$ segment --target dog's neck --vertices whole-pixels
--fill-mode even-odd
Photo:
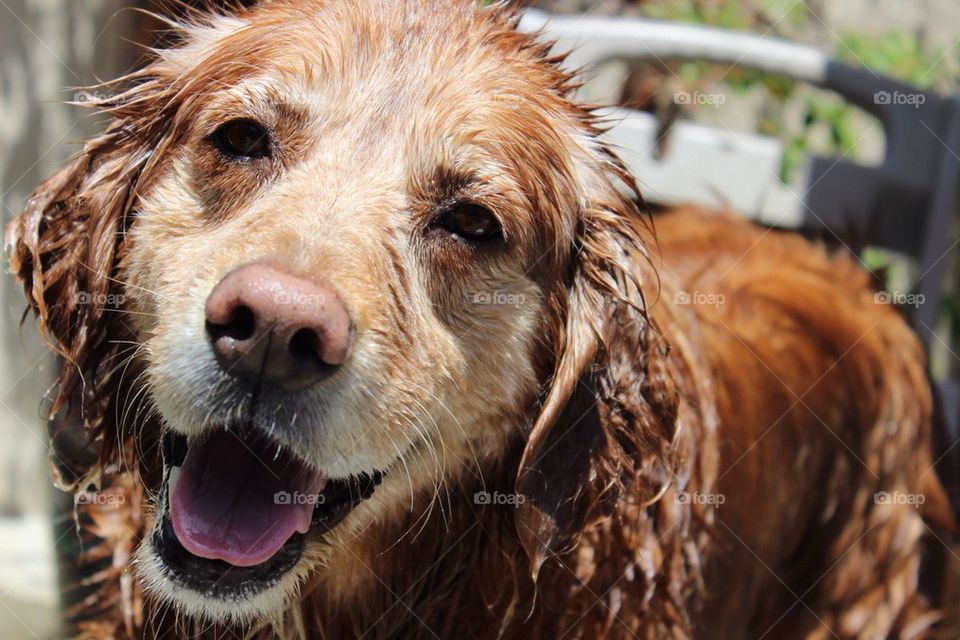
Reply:
[[[646,453],[643,477],[625,480],[618,497],[586,524],[581,535],[546,560],[534,581],[530,559],[517,534],[517,507],[513,504],[477,506],[477,494],[514,496],[516,470],[526,442],[519,434],[501,459],[487,463],[478,475],[464,475],[437,498],[432,491],[423,495],[417,507],[354,548],[358,555],[329,575],[344,572],[365,576],[361,588],[347,593],[321,578],[294,613],[311,637],[419,638],[560,637],[569,630],[573,637],[606,637],[615,626],[653,637],[686,637],[695,611],[701,559],[709,524],[696,517],[690,503],[676,498],[679,492],[711,491],[712,471],[695,468],[696,447],[714,436],[702,417],[711,409],[703,390],[682,388],[679,393],[686,401],[697,399],[703,406],[682,405],[685,427],[660,451]],[[649,352],[645,375],[672,380],[683,379],[680,370],[691,365],[684,346],[671,350],[654,346]],[[627,599],[648,605],[620,613],[618,602]],[[630,428],[644,429],[641,416],[634,414]],[[440,500],[425,518],[433,499]],[[602,592],[586,585],[605,585]],[[600,464],[617,464],[615,460],[599,460]]]

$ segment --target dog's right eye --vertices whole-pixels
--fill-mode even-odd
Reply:
[[[271,152],[270,136],[266,129],[257,123],[249,120],[234,120],[223,125],[214,133],[213,140],[218,149],[224,154],[235,159],[248,160],[269,157]]]
[[[464,240],[474,243],[483,243],[502,237],[502,231],[499,222],[494,214],[484,206],[468,202],[456,202],[445,210],[439,217],[435,224],[439,227]]]

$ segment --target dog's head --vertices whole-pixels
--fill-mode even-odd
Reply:
[[[514,31],[510,12],[470,1],[275,1],[234,14],[197,16],[181,30],[184,41],[127,79],[126,89],[101,104],[113,121],[65,170],[42,185],[12,229],[13,261],[47,334],[65,361],[58,392],[83,406],[87,430],[106,433],[100,469],[121,441],[155,418],[163,427],[164,468],[149,533],[139,552],[140,571],[150,589],[191,614],[241,621],[266,616],[283,607],[306,579],[348,555],[367,530],[404,516],[414,499],[479,469],[519,442],[522,460],[512,471],[525,502],[516,515],[517,535],[535,565],[570,541],[626,468],[635,471],[643,452],[671,439],[673,401],[661,372],[642,366],[650,335],[641,290],[648,240],[632,182],[614,155],[599,142],[591,114],[568,100],[573,84],[542,44]],[[639,419],[650,426],[640,434],[622,426]]]

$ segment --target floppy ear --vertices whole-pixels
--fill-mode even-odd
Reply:
[[[517,491],[526,498],[517,511],[518,536],[528,555],[534,579],[547,556],[565,552],[592,521],[607,514],[625,487],[646,487],[652,500],[668,480],[678,400],[666,368],[667,347],[648,321],[643,286],[657,288],[656,277],[645,252],[652,241],[649,224],[637,208],[640,196],[632,179],[612,154],[607,153],[602,160],[604,176],[587,196],[588,203],[580,215],[574,250],[572,280],[567,284],[565,316],[550,386],[523,453],[517,480]],[[616,184],[626,185],[637,200],[622,195]]]
[[[103,134],[87,143],[68,166],[41,184],[29,199],[22,214],[8,225],[7,238],[11,269],[23,285],[30,305],[38,318],[40,331],[62,361],[50,413],[51,458],[56,478],[66,489],[75,486],[109,451],[116,438],[101,432],[114,426],[104,423],[105,405],[111,394],[107,369],[118,348],[115,340],[125,333],[121,315],[116,312],[122,289],[116,271],[139,188],[157,161],[159,145],[166,135],[157,112],[161,83],[144,72],[130,76],[137,84],[112,99],[93,102],[115,118]]]

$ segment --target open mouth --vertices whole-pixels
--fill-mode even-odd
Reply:
[[[164,435],[164,479],[152,544],[177,583],[207,594],[226,595],[241,589],[247,592],[259,585],[261,590],[276,582],[300,561],[308,538],[318,537],[336,527],[361,502],[371,496],[384,477],[380,472],[361,473],[344,479],[332,479],[305,464],[283,446],[248,427],[219,431],[194,442],[172,432]]]

